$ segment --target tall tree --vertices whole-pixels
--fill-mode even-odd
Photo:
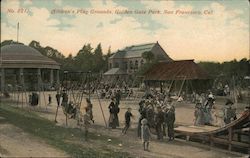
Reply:
[[[74,58],[73,58],[72,54],[69,54],[68,57],[67,56],[64,60],[64,64],[63,62],[62,68],[63,70],[74,71],[76,70]]]
[[[93,61],[93,52],[92,54],[93,47],[92,49],[91,44],[86,44],[82,47],[81,51],[80,49],[79,51],[75,57],[75,63],[78,69],[82,71],[92,71],[93,69],[94,62]]]
[[[101,43],[99,43],[94,51],[94,59],[93,59],[96,64],[94,68],[93,67],[94,71],[102,71],[104,68],[103,69],[104,63],[102,48]]]
[[[152,66],[158,62],[154,55],[151,51],[145,51],[144,53],[143,51],[142,58],[144,58],[146,61],[146,63],[141,66],[137,72],[137,75],[144,75],[144,73],[148,71]]]
[[[33,41],[30,42],[29,46],[37,50],[42,54],[45,56],[48,56],[46,50],[41,46],[39,42],[33,40]]]
[[[13,44],[17,44],[18,43],[12,40],[6,40],[2,42],[1,43],[1,47],[7,45]]]
[[[62,53],[55,49],[49,46],[44,47],[40,45],[40,43],[36,41],[35,42],[34,40],[30,42],[29,46],[37,50],[42,54],[50,58],[51,58],[56,61],[62,64],[65,61],[63,61],[65,57]]]
[[[109,64],[108,62],[109,58],[110,57],[114,54],[111,53],[111,46],[109,46],[107,54],[103,56],[104,60],[104,71],[107,71],[109,67],[108,63]]]
[[[150,51],[145,51],[142,55],[142,56],[146,61],[146,62],[150,63],[151,62],[155,59],[154,54]]]

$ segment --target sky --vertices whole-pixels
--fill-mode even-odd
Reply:
[[[214,61],[221,62],[236,59],[249,58],[249,4],[248,0],[182,0],[175,1],[153,0],[52,0],[1,0],[1,42],[5,40],[16,40],[17,36],[17,24],[19,21],[19,41],[27,45],[33,40],[39,41],[42,46],[50,46],[58,50],[66,56],[70,54],[76,55],[78,51],[82,48],[84,44],[91,43],[92,47],[96,47],[98,43],[102,44],[104,53],[107,53],[108,48],[111,47],[111,51],[114,52],[127,46],[147,43],[158,42],[169,56],[174,60],[193,59],[196,61]]]

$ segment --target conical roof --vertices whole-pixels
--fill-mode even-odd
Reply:
[[[6,45],[2,47],[1,48],[1,63],[0,67],[9,68],[45,68],[56,69],[60,69],[60,64],[53,60],[41,54],[40,52],[33,48],[22,44],[9,44],[11,45]]]

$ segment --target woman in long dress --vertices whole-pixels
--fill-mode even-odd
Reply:
[[[113,129],[117,127],[118,125],[119,127],[119,121],[118,119],[119,107],[116,105],[115,104],[113,97],[112,100],[108,108],[109,108],[110,115],[109,120],[109,127],[112,127]]]
[[[201,104],[199,103],[197,103],[195,108],[194,117],[195,115],[194,125],[197,126],[204,125],[204,115],[203,111],[201,107]]]

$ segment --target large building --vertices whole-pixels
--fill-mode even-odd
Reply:
[[[158,60],[158,61],[162,61],[167,62],[172,60],[163,49],[157,41],[156,43],[152,43],[136,45],[128,46],[121,50],[119,50],[115,53],[109,58],[109,70],[103,74],[107,76],[122,75],[130,75],[137,71],[142,65],[146,62],[142,55],[144,52],[151,52],[154,54],[154,58]]]
[[[34,90],[40,90],[44,89],[45,83],[51,87],[59,84],[59,74],[60,64],[49,58],[43,55],[35,49],[25,45],[19,43],[15,44],[6,45],[1,47],[0,62],[0,76],[1,80],[0,85],[2,92],[7,90],[7,85],[15,86],[16,85],[20,86],[27,90],[29,89]]]

